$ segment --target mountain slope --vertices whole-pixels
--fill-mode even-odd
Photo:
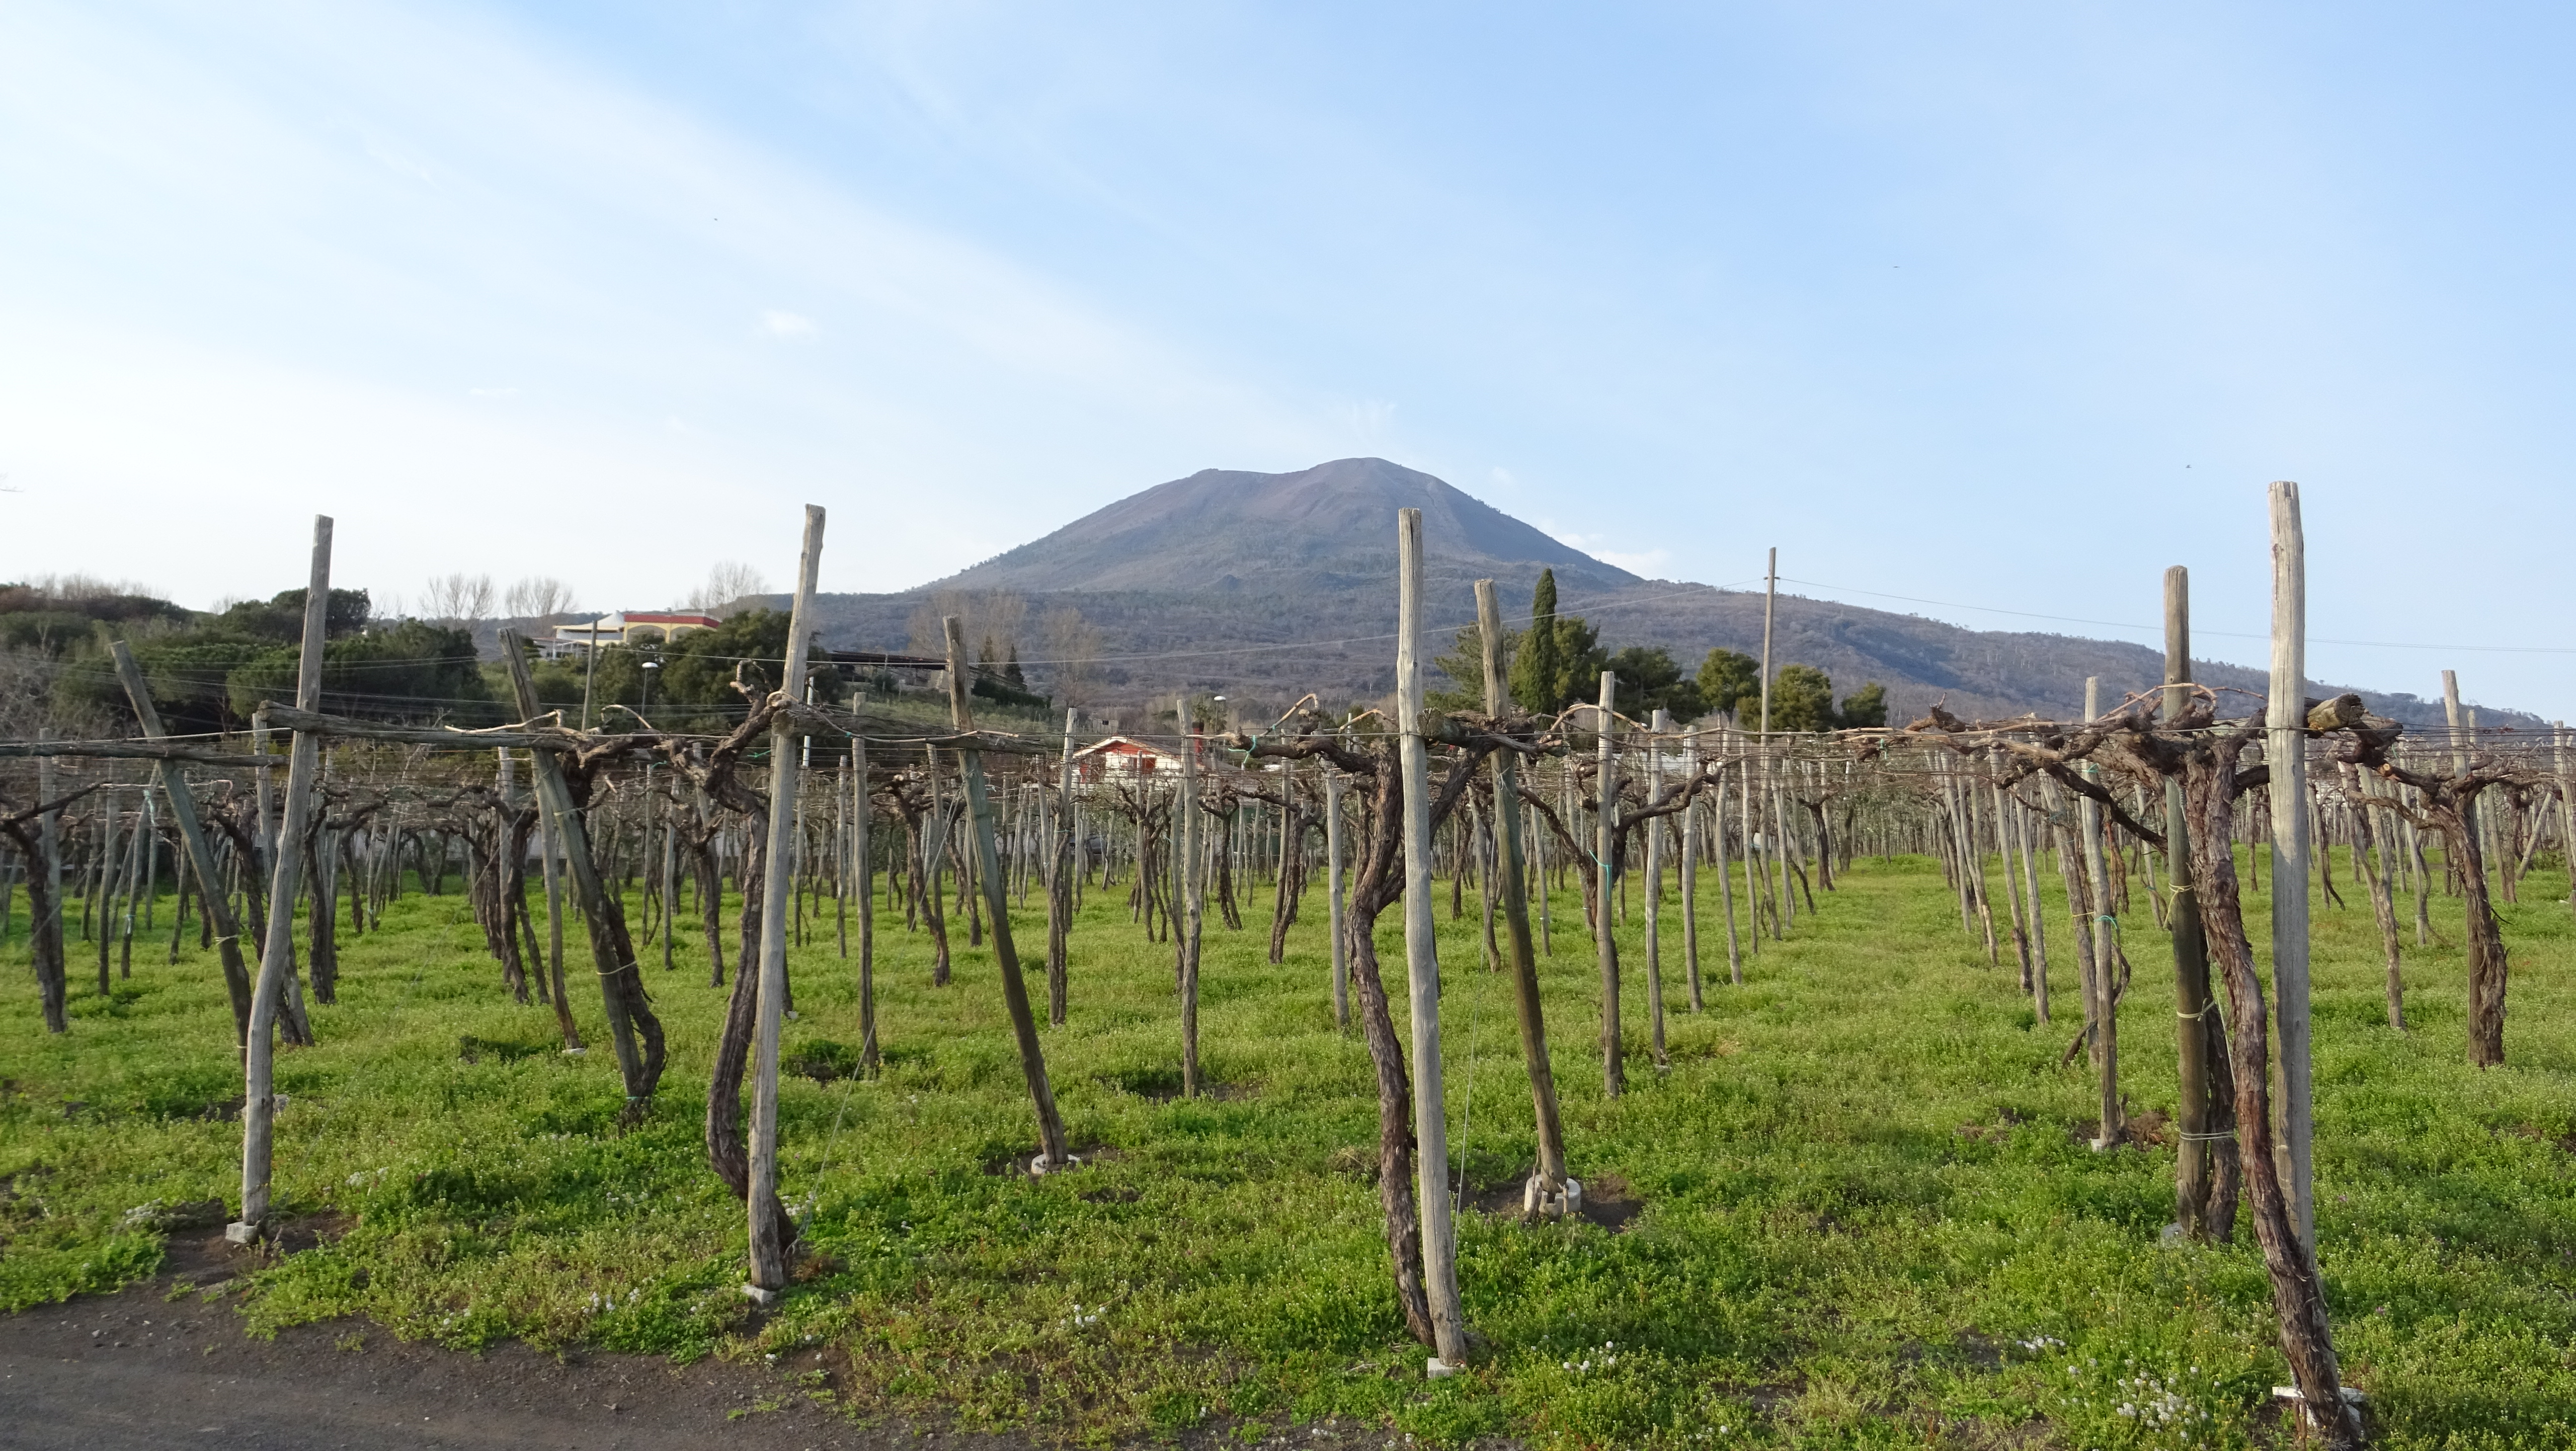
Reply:
[[[1014,597],[1028,606],[1015,643],[1033,681],[1107,717],[1128,716],[1185,690],[1226,692],[1250,719],[1313,691],[1334,707],[1391,692],[1396,611],[1394,510],[1424,509],[1426,613],[1435,653],[1474,616],[1472,580],[1494,578],[1508,621],[1525,622],[1538,573],[1555,569],[1562,612],[1589,618],[1606,646],[1662,645],[1690,670],[1714,646],[1758,655],[1763,624],[1760,594],[1639,578],[1570,547],[1429,475],[1378,459],[1344,459],[1287,475],[1209,470],[1141,492],[951,577],[900,594],[820,596],[818,624],[828,645],[901,650],[916,614],[933,604],[984,619],[994,596]],[[2161,654],[2143,645],[2031,632],[1980,632],[1914,616],[1782,595],[1775,615],[1774,663],[1819,666],[1844,693],[1874,679],[1888,687],[1893,720],[1912,719],[1937,700],[1966,717],[2075,716],[2087,675],[2101,677],[2108,700],[2160,682]],[[1083,683],[1067,691],[1043,618],[1070,606],[1101,636]],[[2440,722],[2440,704],[2411,695],[2363,691],[2373,709],[2419,726]],[[2260,671],[2210,663],[2195,670],[2203,684],[2263,692]],[[2160,578],[2140,580],[2139,617],[2154,618]],[[2537,717],[2489,709],[2484,724],[2540,727]]]

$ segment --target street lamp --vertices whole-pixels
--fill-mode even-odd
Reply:
[[[650,701],[650,688],[656,674],[661,667],[659,660],[647,659],[642,664],[641,668],[643,672],[642,701],[641,711],[649,711]]]

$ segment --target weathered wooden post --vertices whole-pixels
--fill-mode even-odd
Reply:
[[[1036,1175],[1070,1166],[1065,1130],[1052,1092],[1004,901],[993,834],[993,817],[977,746],[967,739],[958,744],[971,831],[970,842],[979,864],[979,876],[992,917],[997,966],[1026,1081],[1038,1122],[1041,1149],[1029,1168]],[[969,695],[968,657],[959,620],[952,615],[944,618],[952,725],[963,736],[974,731]]]
[[[1617,803],[1615,740],[1615,675],[1605,669],[1599,676],[1596,717],[1597,813],[1594,853],[1597,865],[1594,922],[1597,961],[1601,978],[1602,1006],[1601,1047],[1603,1055],[1605,1096],[1616,1098],[1625,1090],[1620,995],[1620,973],[1612,912],[1612,891],[1617,871],[1615,826]]]
[[[873,931],[875,898],[872,889],[872,799],[865,736],[854,733],[851,738],[854,835],[852,869],[858,889],[859,936],[859,983],[861,1026],[860,1071],[872,1076],[879,1070],[880,1054],[873,988]],[[854,716],[861,701],[855,695],[850,705]]]
[[[1700,813],[1696,800],[1680,818],[1680,888],[1684,954],[1690,1010],[1696,1014],[1704,1010],[1696,913],[1696,891]],[[1686,760],[1691,777],[1697,778],[1701,770],[1701,746],[1697,730],[1687,737]]]
[[[2282,1180],[2291,1202],[2291,1218],[2312,1261],[2315,1253],[2313,1189],[2309,979],[2309,842],[2304,655],[2304,546],[2297,484],[2285,481],[2270,485],[2274,598],[2266,744],[2273,862],[2272,962],[2279,1021],[2277,1142]]]
[[[1404,929],[1408,972],[1418,1184],[1425,1266],[1425,1292],[1433,1324],[1436,1353],[1428,1369],[1440,1376],[1466,1364],[1469,1349],[1457,1284],[1455,1234],[1449,1188],[1439,1008],[1440,987],[1432,899],[1432,842],[1427,743],[1423,734],[1423,687],[1420,655],[1422,546],[1420,510],[1399,509],[1399,632],[1397,642],[1398,745],[1403,797]]]
[[[1204,902],[1204,873],[1197,761],[1199,738],[1185,695],[1177,700],[1176,719],[1180,722],[1181,780],[1176,809],[1180,816],[1180,846],[1176,863],[1182,921],[1175,936],[1182,1045],[1182,1097],[1193,1098],[1201,1093],[1197,1036],[1198,978]]]
[[[1735,773],[1721,762],[1711,811],[1712,823],[1711,837],[1714,873],[1720,886],[1721,902],[1726,925],[1730,984],[1741,988],[1743,981],[1743,955],[1727,851],[1727,797],[1730,780]],[[1721,730],[1720,746],[1721,755],[1732,749],[1732,730]]]
[[[1541,993],[1530,926],[1514,754],[1506,749],[1493,756],[1497,868],[1520,1034],[1534,1101],[1538,1164],[1524,1187],[1524,1214],[1537,1219],[1560,1219],[1580,1208],[1582,1187],[1566,1175],[1562,1126],[1546,1040]],[[1482,654],[1486,712],[1499,718],[1508,708],[1501,654],[1502,627],[1493,582],[1489,578],[1475,583]]]
[[[1651,1053],[1658,1069],[1669,1069],[1665,1032],[1663,996],[1660,973],[1660,899],[1664,864],[1665,818],[1650,818],[1645,822],[1646,912],[1645,922]],[[1659,708],[1650,717],[1647,747],[1646,796],[1650,804],[1662,791],[1663,740],[1672,727],[1669,711]]]
[[[1077,843],[1073,789],[1074,773],[1073,761],[1077,711],[1068,707],[1065,714],[1065,734],[1060,756],[1057,816],[1052,855],[1053,866],[1048,875],[1049,928],[1047,964],[1051,1025],[1062,1026],[1066,1023],[1069,973],[1068,953],[1075,899],[1074,874]]]
[[[2568,748],[2568,731],[2564,721],[2553,722],[2553,752],[2559,783],[2562,855],[2571,875],[2570,910],[2576,910],[2576,772],[2571,772]]]
[[[254,989],[246,1044],[241,1213],[225,1230],[228,1241],[253,1244],[264,1232],[270,1212],[274,1108],[274,1025],[293,950],[294,909],[300,883],[302,853],[292,849],[273,850],[274,866],[260,970]],[[316,516],[297,680],[296,707],[307,712],[318,711],[326,640],[332,522],[328,516]],[[280,840],[288,844],[302,841],[319,763],[319,736],[300,729],[293,734]]]
[[[237,1043],[246,1043],[251,1013],[251,982],[239,945],[240,929],[210,841],[206,836],[179,762],[165,758],[156,767],[177,830],[199,886],[200,902],[214,930],[222,971],[235,1016]],[[146,682],[124,640],[111,642],[113,662],[145,737],[158,740],[166,734]]]
[[[43,810],[36,825],[41,869],[41,901],[37,867],[30,863],[31,942],[43,1016],[49,1033],[67,1033],[67,957],[64,926],[62,841],[60,810]],[[48,754],[38,758],[38,807],[54,801],[56,787],[54,758]],[[51,738],[51,728],[39,727],[38,740]]]
[[[768,1208],[775,1196],[778,1176],[778,1081],[781,1033],[787,994],[787,926],[802,756],[794,746],[805,730],[783,707],[771,726],[770,772],[758,964],[743,964],[743,970],[757,972],[754,1027],[754,1088],[749,1137],[749,1283],[745,1291],[757,1302],[767,1304],[789,1283],[788,1249]],[[825,510],[808,504],[780,688],[771,700],[781,707],[804,698],[807,686],[811,609],[824,533]]]
[[[2178,1026],[2178,1083],[2177,1224],[2187,1238],[2204,1242],[2214,1237],[2214,1219],[2232,1213],[2232,1205],[2214,1206],[2211,1201],[2219,1158],[2226,1152],[2217,1126],[2228,1114],[2230,1095],[2213,1090],[2212,1064],[2224,1065],[2206,942],[2194,877],[2189,814],[2181,778],[2167,774],[2164,789],[2168,871],[2173,883],[2169,933],[2175,971]],[[2191,707],[2188,572],[2180,565],[2168,568],[2164,583],[2165,656],[2162,719],[2173,730]]]
[[[1345,908],[1343,793],[1342,772],[1327,763],[1323,769],[1326,808],[1328,933],[1331,946],[1332,999],[1337,1030],[1347,1033],[1350,1026],[1349,980],[1344,912]]]
[[[2115,940],[2110,883],[2102,846],[2103,820],[2100,804],[2088,795],[2078,802],[2085,866],[2092,893],[2095,918],[2092,923],[2095,998],[2091,1015],[2096,1029],[2096,1064],[2099,1076],[2101,1115],[2099,1133],[2092,1146],[2099,1152],[2115,1148],[2125,1139],[2126,1119],[2118,1095]],[[2089,725],[2100,716],[2100,677],[2087,677],[2085,687],[2085,718]],[[2088,760],[2081,768],[2086,779],[2098,782],[2098,768]]]

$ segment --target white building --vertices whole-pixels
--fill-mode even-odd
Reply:
[[[670,640],[688,631],[713,629],[721,622],[713,615],[689,612],[621,612],[604,615],[586,623],[558,625],[552,637],[539,642],[540,656],[550,659],[579,655],[594,647],[627,645]]]

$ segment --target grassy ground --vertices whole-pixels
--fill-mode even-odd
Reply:
[[[1428,1384],[1395,1316],[1368,1162],[1375,1124],[1364,1050],[1331,1024],[1319,900],[1274,968],[1258,931],[1209,931],[1202,1035],[1217,1096],[1178,1102],[1171,959],[1098,893],[1077,932],[1072,1025],[1045,1035],[1053,1078],[1086,1168],[1039,1182],[994,1171],[1035,1146],[988,952],[960,949],[955,984],[931,989],[922,938],[884,932],[878,961],[889,1068],[879,1082],[790,1080],[784,1094],[785,1188],[826,1257],[765,1323],[738,1300],[743,1216],[703,1165],[699,1095],[721,1003],[696,952],[653,980],[673,1065],[649,1122],[620,1134],[613,1062],[555,1052],[546,1009],[509,1005],[458,897],[406,896],[377,933],[345,944],[340,1006],[315,1011],[322,1046],[282,1056],[278,1174],[289,1211],[343,1215],[341,1238],[268,1269],[244,1303],[255,1327],[354,1313],[459,1348],[506,1340],[752,1357],[834,1372],[846,1401],[949,1409],[969,1422],[1093,1440],[1215,1421],[1275,1431],[1297,1421],[1447,1442],[1502,1433],[1561,1445],[2236,1445],[2273,1436],[2268,1388],[2284,1379],[2254,1247],[2167,1248],[2172,1148],[2093,1154],[2086,1072],[2057,1066],[2076,1012],[2059,908],[2057,1022],[2049,1027],[1967,938],[1936,868],[1867,862],[1728,987],[1713,884],[1704,880],[1705,1013],[1688,1012],[1673,925],[1664,934],[1673,1069],[1659,1077],[1644,1058],[1642,947],[1629,933],[1630,1094],[1601,1098],[1591,955],[1565,895],[1545,979],[1574,1172],[1644,1205],[1628,1225],[1533,1228],[1470,1212],[1461,1227],[1463,1295],[1493,1352],[1467,1376]],[[2507,1068],[2465,1067],[2458,937],[2408,955],[2414,1033],[2386,1029],[2368,907],[2320,912],[2316,1009],[2320,1229],[2342,1356],[2392,1447],[2576,1444],[2576,1017],[2564,875],[2534,876],[2506,923],[2515,958]],[[71,1033],[45,1036],[22,968],[0,1009],[0,1305],[19,1308],[150,1272],[159,1238],[120,1224],[134,1205],[236,1195],[237,1127],[207,1107],[239,1094],[220,981],[192,940],[176,967],[138,941],[134,976],[105,998],[76,989]],[[1442,891],[1451,1123],[1472,1190],[1516,1183],[1528,1167],[1531,1113],[1504,981],[1483,971],[1473,915],[1451,923]],[[2172,998],[2161,936],[2144,917],[2127,930],[2140,975],[2122,1018],[2135,1111],[2172,1107]],[[790,1060],[855,1041],[853,975],[822,934],[798,952]],[[575,993],[586,1032],[601,1040],[596,994]]]

